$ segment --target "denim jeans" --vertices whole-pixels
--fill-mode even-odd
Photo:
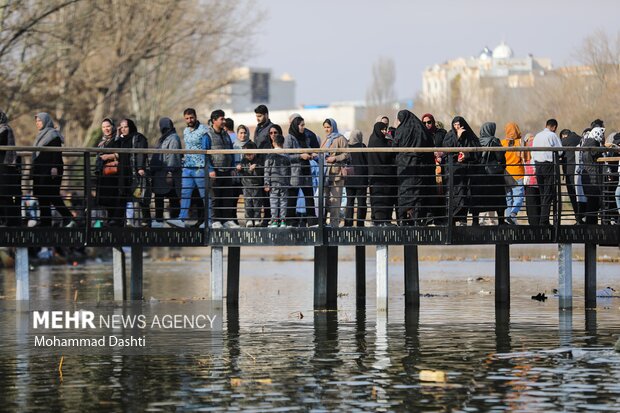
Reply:
[[[191,194],[196,186],[200,194],[204,201],[206,197],[205,180],[205,172],[204,168],[183,168],[182,173],[181,210],[179,217],[180,220],[187,220],[189,213],[189,209],[191,201]],[[208,212],[209,213],[208,220],[210,224],[212,215],[212,197],[209,197]]]
[[[517,184],[516,186],[511,186],[506,189],[506,200],[507,206],[505,216],[509,217],[512,215],[517,215],[521,208],[524,202],[524,197],[525,189],[523,185],[523,178],[516,180]]]

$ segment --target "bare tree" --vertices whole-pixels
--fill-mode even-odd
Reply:
[[[367,115],[365,121],[359,126],[365,130],[372,130],[372,126],[377,116],[384,116],[393,117],[394,107],[396,100],[395,86],[396,76],[395,64],[392,58],[381,57],[372,65],[372,80],[366,94]]]

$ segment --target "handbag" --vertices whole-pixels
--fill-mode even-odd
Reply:
[[[109,161],[104,164],[103,169],[103,175],[106,176],[117,175],[118,173],[118,168],[119,162],[117,161]]]
[[[519,185],[518,184],[518,183],[514,178],[508,171],[504,171],[504,180],[506,185],[512,187]]]

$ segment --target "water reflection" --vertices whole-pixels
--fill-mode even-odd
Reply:
[[[421,280],[423,290],[436,293],[438,297],[422,297],[420,307],[405,309],[399,284],[391,285],[390,320],[370,307],[356,306],[354,270],[342,265],[339,271],[339,310],[312,312],[312,264],[298,263],[276,277],[262,275],[274,270],[274,263],[252,263],[252,271],[241,277],[239,306],[227,306],[221,356],[76,356],[66,357],[62,384],[59,379],[57,358],[48,358],[14,349],[0,357],[0,405],[6,410],[39,411],[245,410],[323,410],[346,411],[362,410],[481,411],[501,410],[542,411],[594,411],[598,406],[620,411],[620,357],[609,349],[620,333],[619,300],[594,312],[580,308],[559,312],[557,299],[538,304],[530,300],[532,284],[539,291],[555,288],[555,276],[543,265],[529,265],[527,273],[539,271],[531,277],[514,272],[512,308],[495,307],[493,296],[477,293],[486,286],[468,284],[467,278],[484,272],[484,263],[443,264],[448,275],[427,272]],[[33,296],[38,298],[63,297],[72,301],[75,289],[81,297],[111,296],[111,270],[50,268],[33,270]],[[207,277],[182,262],[146,272],[145,297],[176,297],[204,294]],[[11,320],[0,316],[0,331],[21,331],[13,311]],[[5,279],[0,285],[9,291],[12,285]],[[436,375],[420,377],[423,371],[433,371]],[[618,270],[606,270],[613,276]],[[294,315],[303,311],[303,319]]]

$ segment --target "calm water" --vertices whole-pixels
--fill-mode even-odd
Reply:
[[[559,312],[557,298],[541,303],[530,300],[531,295],[557,287],[555,262],[512,262],[512,305],[510,313],[494,310],[493,260],[426,262],[420,264],[422,292],[435,296],[421,298],[420,312],[404,313],[402,263],[391,263],[390,286],[390,307],[387,319],[374,312],[374,262],[368,261],[367,308],[356,312],[354,262],[344,261],[339,266],[339,310],[335,312],[312,312],[313,263],[246,260],[241,263],[241,292],[238,312],[225,314],[221,356],[68,356],[64,361],[62,382],[57,371],[59,359],[26,354],[0,357],[0,411],[228,411],[243,410],[266,411],[403,411],[620,411],[620,354],[611,350],[620,333],[620,298],[600,300],[596,311],[584,310],[581,297],[576,297],[573,312]],[[31,272],[32,298],[72,300],[77,289],[80,299],[111,299],[112,292],[110,264],[70,267],[39,267]],[[145,262],[145,298],[183,299],[208,297],[209,265],[208,260],[184,262]],[[619,264],[598,264],[599,286],[619,286]],[[0,294],[9,299],[14,295],[13,272],[1,273]],[[575,295],[583,295],[583,264],[575,263],[573,269]],[[470,282],[479,276],[485,280]]]

